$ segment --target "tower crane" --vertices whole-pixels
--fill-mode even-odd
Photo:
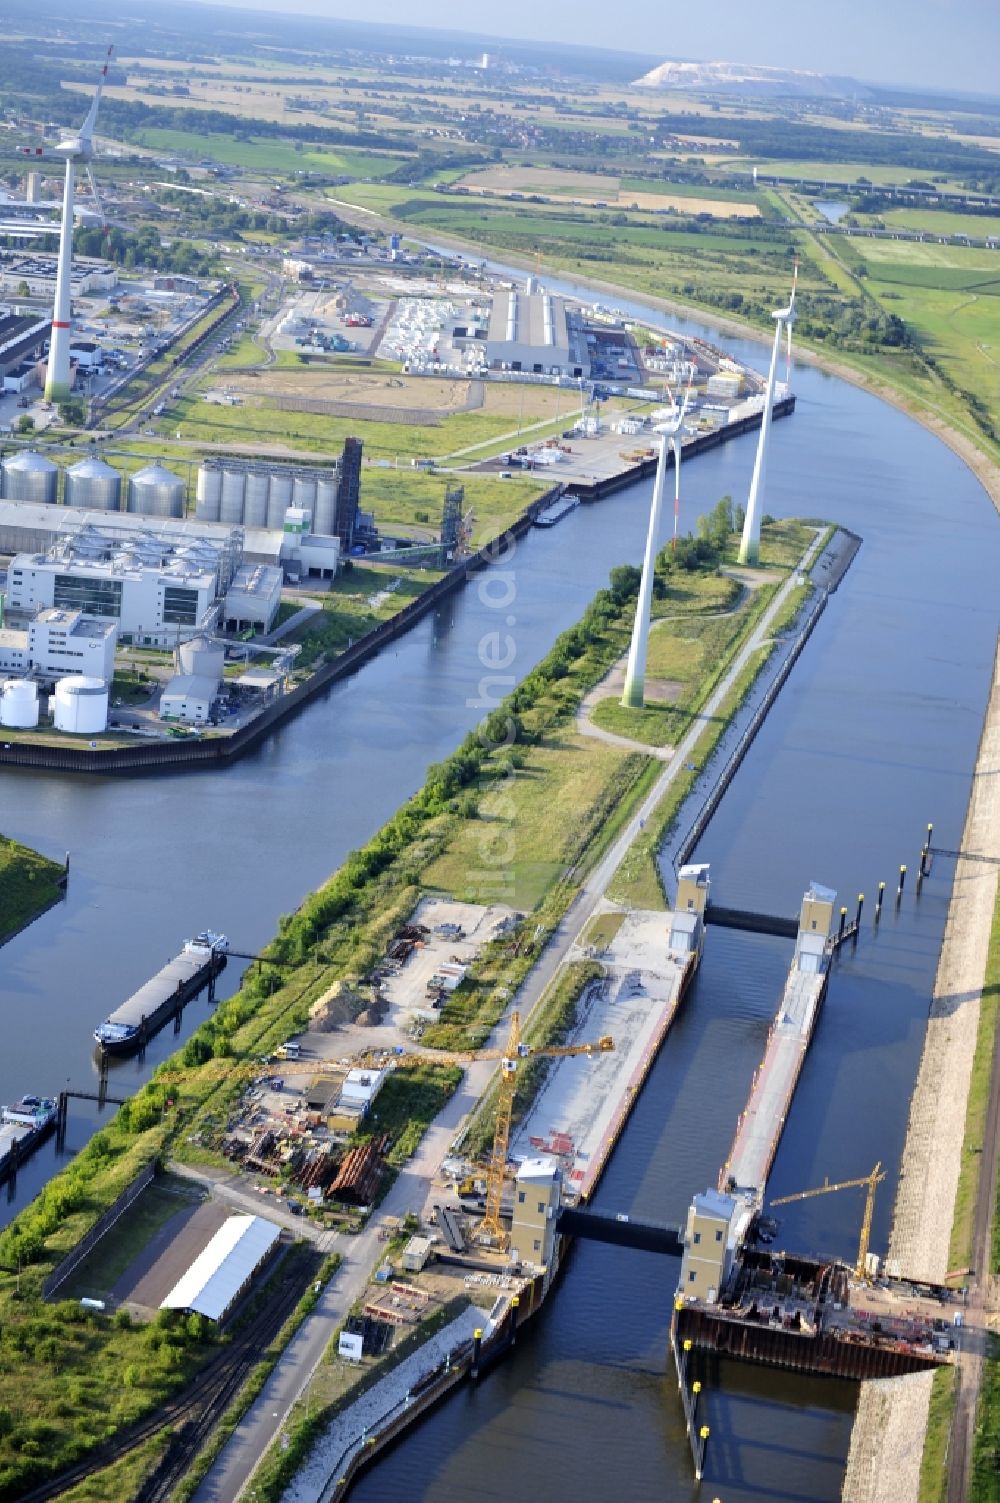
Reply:
[[[855,1272],[858,1278],[866,1277],[866,1261],[869,1248],[876,1186],[887,1177],[879,1161],[868,1175],[832,1184],[826,1182],[821,1186],[775,1199],[769,1203],[773,1207],[851,1188],[867,1187],[865,1208],[862,1224]]]
[[[610,1052],[615,1048],[613,1037],[604,1035],[594,1041],[569,1045],[536,1047],[523,1042],[519,1011],[511,1013],[508,1038],[502,1047],[470,1051],[413,1050],[397,1055],[368,1051],[350,1061],[354,1067],[371,1069],[390,1061],[397,1069],[429,1064],[469,1064],[481,1061],[500,1061],[500,1067],[494,1136],[486,1176],[486,1209],[476,1239],[505,1249],[509,1238],[500,1218],[503,1189],[518,1069],[524,1060],[535,1058],[561,1058]],[[342,1072],[343,1068],[317,1060],[279,1064],[281,1075],[322,1075]],[[226,1069],[226,1079],[260,1075],[263,1066],[258,1062]]]

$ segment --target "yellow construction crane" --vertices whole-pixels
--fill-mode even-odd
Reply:
[[[869,1248],[876,1186],[887,1177],[879,1161],[868,1175],[843,1182],[831,1184],[827,1182],[822,1186],[775,1199],[769,1203],[772,1207],[806,1199],[821,1195],[851,1188],[867,1187],[867,1192],[855,1273],[860,1278],[866,1277],[866,1261]]]
[[[522,1041],[519,1012],[511,1013],[509,1036],[502,1048],[468,1051],[408,1050],[401,1054],[367,1051],[349,1061],[354,1068],[377,1068],[388,1063],[399,1069],[426,1064],[469,1064],[481,1061],[499,1061],[501,1066],[497,1100],[495,1133],[486,1176],[486,1209],[476,1239],[504,1248],[508,1239],[500,1215],[517,1074],[521,1061],[532,1058],[560,1058],[614,1051],[615,1045],[612,1036],[604,1035],[596,1041],[563,1046],[535,1047]],[[321,1061],[300,1059],[292,1061],[280,1060],[269,1065],[259,1062],[232,1067],[220,1062],[227,1079],[251,1078],[269,1070],[273,1074],[322,1076],[343,1073],[344,1066]]]

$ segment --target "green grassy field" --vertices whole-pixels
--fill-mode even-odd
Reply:
[[[350,148],[334,149],[315,147],[304,144],[301,152],[292,144],[270,137],[238,139],[230,135],[148,127],[135,132],[136,144],[159,151],[186,154],[200,161],[203,157],[229,165],[289,175],[308,172],[333,176],[349,175],[358,178],[382,176],[400,166],[406,158],[400,154],[357,151]],[[234,130],[241,129],[239,122],[234,119]]]
[[[61,897],[62,891],[56,880],[62,876],[62,868],[33,850],[0,835],[0,943],[36,917]]]

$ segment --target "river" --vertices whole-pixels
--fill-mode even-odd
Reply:
[[[918,847],[928,819],[941,846],[958,846],[992,663],[1000,534],[992,504],[974,478],[946,448],[897,411],[827,375],[807,368],[796,375],[797,414],[774,426],[765,504],[772,513],[836,519],[862,535],[864,542],[701,843],[720,901],[790,911],[810,877],[837,886],[850,909],[908,862],[912,880],[902,905],[838,963],[771,1182],[776,1194],[866,1172],[878,1158],[891,1170],[876,1207],[873,1247],[883,1246],[947,900],[950,870],[942,861],[918,901],[911,887]],[[0,779],[0,829],[57,856],[73,853],[68,898],[0,952],[0,986],[7,1045],[0,1057],[1,1095],[92,1082],[91,1028],[199,927],[224,928],[238,950],[254,951],[295,904],[371,833],[478,718],[479,641],[499,625],[514,636],[518,676],[573,622],[615,562],[642,558],[649,486],[640,484],[529,535],[505,564],[503,587],[485,575],[352,680],[336,685],[256,753],[228,769],[118,781],[5,772]],[[507,1363],[483,1384],[452,1399],[357,1486],[357,1499],[552,1496],[571,1488],[587,1502],[694,1494],[675,1392],[663,1358],[674,1265],[654,1257],[578,1245],[556,1298]],[[599,1204],[659,1219],[679,1220],[691,1192],[715,1180],[775,1008],[791,947],[776,940],[710,931],[704,965],[599,1191]],[[730,1366],[705,1372],[710,1442],[706,1485],[725,1500],[838,1498],[855,1390]],[[862,1204],[853,1192],[789,1208],[782,1240],[812,1250],[854,1254]],[[751,435],[684,467],[683,526],[725,493],[746,495],[756,439]],[[168,1033],[120,1073],[133,1086],[174,1044]],[[20,1176],[14,1209],[54,1167],[51,1145]],[[69,1145],[79,1145],[95,1123],[90,1106],[71,1112]],[[206,1013],[202,999],[185,1012],[184,1037]],[[760,346],[729,341],[738,354],[761,364]],[[239,970],[230,965],[222,993],[235,987]]]

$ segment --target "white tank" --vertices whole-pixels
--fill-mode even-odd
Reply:
[[[7,499],[29,502],[54,504],[57,499],[59,471],[56,465],[35,451],[23,451],[3,461],[3,497]]]
[[[251,470],[247,473],[244,497],[243,526],[247,528],[266,528],[268,521],[268,506],[269,476],[266,471]]]
[[[56,684],[53,702],[54,728],[61,731],[84,735],[91,735],[104,731],[107,725],[108,711],[108,689],[103,680],[83,675],[74,675],[59,680]]]
[[[198,520],[215,522],[219,520],[220,512],[222,481],[222,471],[214,465],[203,464],[198,471],[196,491],[196,516]]]
[[[36,684],[25,680],[10,679],[0,685],[0,726],[11,728],[34,728],[39,724],[39,705]]]
[[[285,471],[271,473],[268,494],[267,527],[271,529],[283,529],[285,512],[292,503],[292,477]]]
[[[95,456],[83,460],[66,470],[64,488],[64,501],[66,505],[91,510],[120,511],[122,478],[118,471]]]
[[[178,651],[181,673],[188,675],[196,675],[210,677],[218,681],[222,680],[225,655],[225,648],[202,635],[180,644]]]
[[[222,474],[219,519],[222,524],[241,525],[243,521],[244,497],[246,478],[245,472],[240,469],[224,468]]]
[[[321,478],[317,480],[315,509],[314,507],[312,531],[323,536],[333,536],[337,488],[336,479]]]
[[[184,480],[157,463],[135,473],[129,481],[127,510],[131,513],[162,517],[182,518],[184,514]]]

